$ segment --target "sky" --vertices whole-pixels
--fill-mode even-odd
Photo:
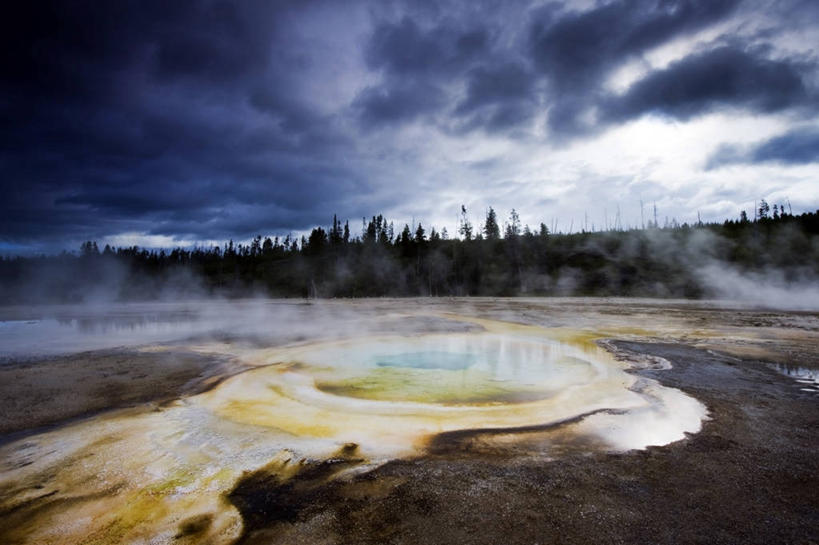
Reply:
[[[75,250],[81,241],[153,247],[218,243],[261,235],[295,233],[330,224],[335,213],[358,232],[362,217],[383,214],[398,226],[414,222],[454,232],[462,204],[477,226],[491,205],[503,220],[514,207],[525,224],[575,231],[619,224],[639,226],[657,211],[659,219],[719,221],[752,211],[756,200],[788,204],[795,213],[819,209],[819,3],[814,0],[632,0],[547,2],[258,1],[165,0],[22,2],[6,9],[0,25],[0,254]]]

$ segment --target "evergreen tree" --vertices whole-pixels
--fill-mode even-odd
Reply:
[[[340,223],[338,222],[337,215],[334,214],[333,219],[333,224],[329,236],[329,240],[331,245],[335,246],[339,245],[342,241],[342,233]]]
[[[423,228],[421,223],[419,223],[415,233],[415,243],[420,244],[426,241],[425,231]]]
[[[322,253],[327,241],[327,235],[321,227],[316,227],[311,232],[305,246],[303,241],[303,248],[306,254],[311,255],[319,255]]]
[[[769,205],[764,198],[762,199],[759,206],[758,211],[758,215],[760,219],[767,219],[770,209]]]
[[[94,241],[87,241],[82,243],[80,249],[80,253],[84,256],[95,255],[99,254],[98,244]]]
[[[509,221],[506,225],[505,236],[508,239],[513,239],[520,235],[520,221],[519,216],[515,209],[513,208],[510,213]]]
[[[487,213],[483,230],[486,240],[496,240],[500,238],[500,229],[497,220],[496,214],[492,207],[490,206]]]
[[[409,225],[406,223],[397,242],[398,245],[409,246],[412,241],[412,234]]]
[[[379,214],[363,224],[363,237],[350,240],[348,223],[343,230],[336,216],[327,231],[318,226],[300,239],[288,234],[284,239],[256,236],[247,243],[226,242],[223,247],[149,250],[136,247],[114,248],[106,244],[101,258],[96,241],[83,241],[77,253],[0,260],[0,298],[24,300],[31,292],[19,287],[46,267],[61,273],[47,275],[65,279],[61,287],[55,288],[51,300],[75,300],[84,288],[100,280],[114,260],[130,273],[125,287],[113,297],[140,297],[152,289],[158,293],[170,267],[186,267],[212,290],[238,296],[265,285],[273,296],[344,296],[432,294],[449,295],[512,295],[526,293],[551,294],[551,280],[571,269],[578,293],[598,295],[656,295],[658,286],[664,295],[698,297],[706,294],[696,268],[704,244],[689,244],[697,230],[705,240],[712,235],[719,251],[713,254],[728,266],[751,272],[781,271],[783,275],[812,270],[819,274],[819,213],[786,214],[780,202],[768,209],[764,200],[756,211],[765,224],[753,226],[744,210],[737,220],[679,226],[676,220],[668,221],[664,231],[627,230],[602,233],[584,231],[583,235],[551,234],[543,222],[534,232],[522,225],[514,209],[504,228],[505,237],[490,245],[477,242],[469,230],[463,240],[446,240],[446,229],[405,226],[396,239],[392,224]],[[483,224],[479,237],[495,237]],[[468,225],[464,206],[460,226]],[[332,245],[341,236],[343,250]]]

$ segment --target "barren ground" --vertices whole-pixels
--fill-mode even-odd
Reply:
[[[354,448],[334,460],[309,464],[293,478],[283,482],[263,468],[240,479],[225,499],[238,508],[245,526],[241,543],[782,543],[819,544],[819,391],[777,370],[776,366],[819,368],[819,314],[763,310],[712,304],[632,300],[458,300],[382,300],[327,303],[379,315],[399,306],[407,312],[453,313],[549,327],[593,328],[606,332],[618,357],[660,356],[671,362],[672,370],[633,370],[689,394],[708,406],[710,418],[699,433],[669,445],[615,454],[566,434],[566,426],[501,434],[476,431],[434,437],[416,458],[393,461],[366,473],[336,478],[355,458]],[[0,368],[0,442],[11,442],[44,426],[55,427],[111,409],[155,410],[156,404],[200,391],[245,368],[223,357],[178,349],[149,351],[130,347],[2,364]],[[20,524],[37,513],[36,504],[0,514],[3,524]],[[187,521],[175,539],[192,544],[209,520]],[[433,330],[449,327],[436,321]]]

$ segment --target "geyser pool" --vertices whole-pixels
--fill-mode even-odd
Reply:
[[[568,342],[551,338],[535,328],[521,332],[519,327],[508,328],[495,322],[486,333],[385,337],[319,343],[276,351],[269,365],[236,376],[217,389],[197,397],[195,401],[225,420],[278,430],[293,437],[357,443],[369,457],[378,458],[412,454],[433,434],[461,430],[532,428],[587,417],[576,427],[580,432],[594,435],[614,449],[640,448],[684,438],[684,433],[698,431],[706,409],[694,399],[677,391],[625,372],[626,365],[614,359],[609,353],[590,342]]]
[[[411,340],[399,339],[353,343],[301,355],[302,360],[316,368],[313,372],[318,390],[336,395],[383,401],[410,401],[448,405],[479,405],[526,402],[551,397],[568,388],[593,381],[606,376],[606,367],[577,349],[561,343],[511,338],[503,335],[432,335]]]
[[[233,543],[241,533],[242,518],[234,506],[223,500],[245,473],[265,467],[285,480],[299,473],[306,463],[352,455],[352,472],[399,457],[420,455],[440,433],[465,430],[507,430],[509,436],[536,426],[559,425],[571,435],[595,437],[595,444],[618,450],[665,444],[699,430],[706,411],[702,404],[681,392],[626,372],[629,367],[592,342],[603,335],[588,331],[554,330],[447,315],[447,319],[478,324],[484,331],[472,333],[440,333],[331,340],[270,348],[216,342],[188,348],[220,354],[257,367],[232,377],[208,392],[189,397],[156,411],[115,411],[0,446],[0,486],[5,487],[5,507],[25,514],[28,505],[39,506],[7,536],[23,543],[173,543],[183,521],[206,515],[211,524],[199,538],[211,543]],[[542,455],[549,459],[548,444]],[[30,503],[42,496],[44,503]]]

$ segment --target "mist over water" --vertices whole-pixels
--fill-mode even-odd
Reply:
[[[186,341],[240,340],[276,344],[288,339],[311,336],[353,334],[355,327],[350,320],[353,311],[336,306],[324,306],[297,300],[246,299],[242,300],[212,299],[195,299],[190,301],[103,303],[68,305],[52,305],[0,308],[0,358],[24,358],[75,353],[84,351]]]
[[[173,341],[198,333],[206,333],[209,329],[207,324],[198,323],[190,318],[180,319],[169,319],[155,316],[133,320],[74,318],[45,318],[33,320],[12,320],[0,321],[0,343],[3,347],[2,356],[6,358],[17,357],[31,357],[51,355],[68,354],[77,352]]]
[[[372,300],[307,302],[260,299],[25,308],[15,320],[11,310],[5,308],[0,329],[5,359],[123,346],[120,356],[127,359],[128,351],[194,351],[232,360],[244,370],[209,390],[155,410],[107,413],[0,447],[6,470],[0,470],[0,482],[29,483],[58,491],[55,496],[99,498],[65,503],[50,516],[81,522],[64,532],[65,543],[139,516],[141,529],[122,528],[125,535],[176,535],[179,519],[210,512],[214,542],[230,542],[242,527],[237,511],[222,500],[244,473],[264,467],[285,479],[299,472],[304,460],[331,460],[350,450],[357,461],[349,471],[363,470],[397,458],[423,456],[434,439],[450,432],[503,434],[508,447],[519,433],[543,435],[534,455],[546,461],[559,454],[554,445],[586,441],[596,449],[620,451],[673,442],[700,430],[707,409],[693,397],[625,371],[637,363],[620,361],[594,342],[606,336],[604,314],[590,315],[581,330],[569,327],[547,328],[519,323],[527,314],[513,311],[513,300]],[[48,523],[33,527],[35,541],[47,537]],[[112,479],[120,483],[116,493],[104,492]],[[497,312],[518,323],[485,317]],[[23,501],[27,492],[11,493],[12,501]],[[555,305],[577,304],[556,299]],[[41,475],[52,475],[43,486]]]
[[[411,444],[425,434],[467,427],[518,427],[550,423],[591,411],[656,406],[665,397],[655,392],[649,396],[632,389],[635,382],[606,352],[592,344],[550,340],[548,332],[537,330],[521,333],[498,322],[484,322],[456,314],[441,316],[446,307],[408,304],[406,309],[374,301],[322,302],[253,299],[152,303],[127,303],[27,308],[25,319],[0,321],[1,358],[8,361],[104,349],[190,349],[240,358],[246,364],[261,368],[243,374],[219,389],[221,396],[232,390],[225,417],[251,421],[283,430],[297,421],[304,431],[311,425],[303,419],[331,407],[332,414],[366,413],[383,420],[384,430],[404,429],[405,423],[387,421],[405,408],[416,414],[459,416],[431,427],[414,423],[402,431]],[[700,410],[700,415],[672,425],[673,418],[662,420],[664,425],[676,430],[662,436],[678,438],[705,414]],[[617,439],[618,448],[637,448],[659,441],[648,432],[638,441]],[[253,398],[258,383],[268,384],[262,398]],[[342,426],[332,434],[340,442],[350,430]],[[285,410],[280,406],[282,395],[295,405]],[[267,406],[261,413],[237,408]],[[283,366],[282,362],[298,362],[298,368]],[[272,421],[258,416],[262,413],[276,415]],[[363,429],[378,429],[369,421]],[[472,405],[477,412],[461,410]],[[3,317],[13,317],[8,308]]]

